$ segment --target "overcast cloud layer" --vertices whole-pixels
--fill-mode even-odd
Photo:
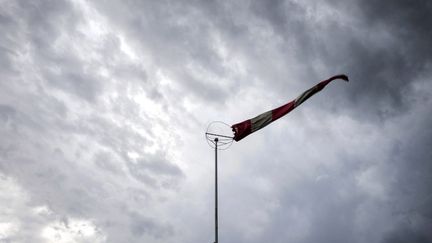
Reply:
[[[336,81],[287,116],[220,153],[220,242],[374,243],[407,242],[432,242],[432,47],[432,1],[375,1],[371,0],[281,1],[22,1],[0,1],[0,180],[0,242],[192,242],[213,242],[213,152],[204,139],[204,132],[210,121],[218,120],[233,124],[285,103],[316,83],[335,74],[344,73],[350,77],[350,83]]]

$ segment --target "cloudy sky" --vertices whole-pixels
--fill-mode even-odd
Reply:
[[[290,114],[219,153],[220,242],[294,242],[299,243],[338,242],[432,242],[432,47],[432,1],[423,0],[405,1],[401,0],[249,1],[123,1],[47,0],[26,1],[0,0],[0,242],[92,242],[151,242],[172,243],[177,242],[206,243],[213,242],[214,153],[205,141],[204,133],[209,123],[216,120],[234,124],[289,101],[318,82],[335,74],[344,73],[350,77],[350,83],[335,81]]]

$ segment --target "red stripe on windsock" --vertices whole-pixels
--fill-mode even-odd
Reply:
[[[348,77],[345,75],[338,75],[330,78],[326,80],[322,81],[316,85],[302,93],[300,96],[284,105],[283,105],[268,112],[263,113],[255,117],[233,125],[231,126],[234,133],[234,140],[238,141],[242,139],[252,133],[266,126],[272,122],[280,118],[288,113],[294,109],[306,100],[315,94],[323,89],[327,84],[336,79],[340,79],[348,81]]]
[[[285,115],[295,108],[295,102],[294,100],[280,107],[273,110],[272,111],[272,121],[274,121]]]
[[[251,119],[247,120],[232,126],[232,129],[234,133],[234,140],[237,141],[245,137],[251,133],[252,133],[251,128]]]

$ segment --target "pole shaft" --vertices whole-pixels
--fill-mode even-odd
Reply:
[[[215,243],[218,243],[218,175],[217,154],[218,142],[218,138],[215,138],[215,177]]]

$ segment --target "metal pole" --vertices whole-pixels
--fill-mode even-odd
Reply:
[[[218,181],[217,177],[218,173],[217,160],[217,153],[218,139],[217,136],[214,140],[215,144],[215,243],[218,243]]]

